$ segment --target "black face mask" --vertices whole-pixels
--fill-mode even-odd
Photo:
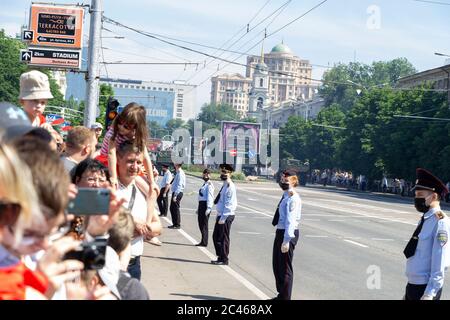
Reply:
[[[203,179],[205,182],[211,179],[207,177],[203,177]]]
[[[426,213],[430,208],[430,206],[426,205],[426,201],[425,198],[415,198],[414,201],[414,205],[417,211],[424,213]]]
[[[220,179],[224,181],[228,179],[228,176],[225,174],[221,174],[220,177]]]
[[[280,185],[281,189],[285,191],[289,189],[289,183],[285,183],[279,182],[279,187]]]

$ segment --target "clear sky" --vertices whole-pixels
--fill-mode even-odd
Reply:
[[[448,5],[410,0],[329,0],[297,21],[266,39],[264,43],[265,53],[283,40],[298,57],[309,60],[313,65],[313,77],[320,79],[326,69],[322,67],[340,62],[347,63],[355,60],[363,63],[405,57],[420,71],[443,65],[445,58],[434,55],[434,51],[450,55],[450,0],[435,0]],[[153,33],[215,47],[221,47],[231,38],[224,49],[243,36],[230,50],[244,52],[262,39],[266,25],[267,34],[271,34],[290,21],[298,17],[323,0],[291,0],[277,16],[269,16],[287,1],[283,0],[188,0],[104,0],[104,15],[131,27]],[[186,80],[191,84],[199,85],[197,92],[197,100],[199,105],[210,101],[210,78],[218,73],[245,73],[245,67],[232,65],[181,49],[104,22],[104,27],[115,33],[103,30],[103,55],[105,61],[142,62],[197,62],[201,66],[179,66],[110,65],[101,69],[102,76],[131,79],[165,81]],[[14,35],[27,20],[31,0],[1,0],[0,27],[5,29],[7,34]],[[245,63],[245,56],[204,48],[190,44],[177,43],[210,54],[219,55],[225,59]],[[85,19],[85,41],[88,34],[89,16],[86,12]],[[253,17],[250,28],[262,23],[250,32],[246,34],[246,26]],[[252,54],[259,54],[261,49],[260,44],[248,52]],[[56,3],[75,3],[76,1],[60,0]],[[110,38],[119,35],[126,39]]]

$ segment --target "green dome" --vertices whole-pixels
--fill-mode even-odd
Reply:
[[[292,52],[289,47],[282,43],[279,44],[272,48],[271,53],[285,53],[292,54]]]

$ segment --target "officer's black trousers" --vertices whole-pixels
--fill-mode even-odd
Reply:
[[[201,234],[201,239],[200,244],[207,246],[208,242],[208,223],[210,214],[206,214],[207,206],[207,201],[199,201],[198,210],[198,224]]]
[[[162,216],[167,216],[168,210],[168,195],[164,196],[165,192],[166,192],[166,188],[165,187],[161,189],[160,192],[159,196],[157,198],[157,202],[161,217]]]
[[[283,242],[284,235],[285,229],[277,229],[274,241],[273,250],[273,259],[272,257],[273,270],[276,282],[276,287],[278,294],[277,298],[283,300],[291,300],[291,295],[293,283],[293,270],[292,263],[294,254],[294,250],[299,238],[299,233],[298,229],[294,231],[295,238],[291,239],[289,246],[289,251],[285,253],[281,253],[281,246]]]
[[[213,233],[213,240],[216,253],[218,257],[218,261],[228,262],[228,258],[230,245],[230,235],[231,225],[234,219],[234,215],[229,215],[223,224],[218,223],[220,217],[217,217]]]
[[[420,285],[412,284],[408,283],[406,287],[405,297],[405,300],[420,300],[424,293],[427,286],[427,284]],[[437,293],[433,300],[440,300],[441,295],[442,291],[442,287]]]
[[[183,194],[181,191],[175,198],[174,193],[172,193],[172,196],[170,204],[170,209],[173,226],[175,226],[179,227],[180,225],[181,220],[180,213],[180,203],[183,196]],[[172,200],[177,199],[174,201]]]

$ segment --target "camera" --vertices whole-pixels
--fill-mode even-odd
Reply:
[[[98,238],[93,241],[88,243],[84,243],[79,247],[74,250],[68,252],[64,255],[63,260],[67,260],[71,259],[76,260],[83,262],[85,270],[98,270],[103,268],[105,264],[105,257],[106,253],[107,239],[102,238]]]

